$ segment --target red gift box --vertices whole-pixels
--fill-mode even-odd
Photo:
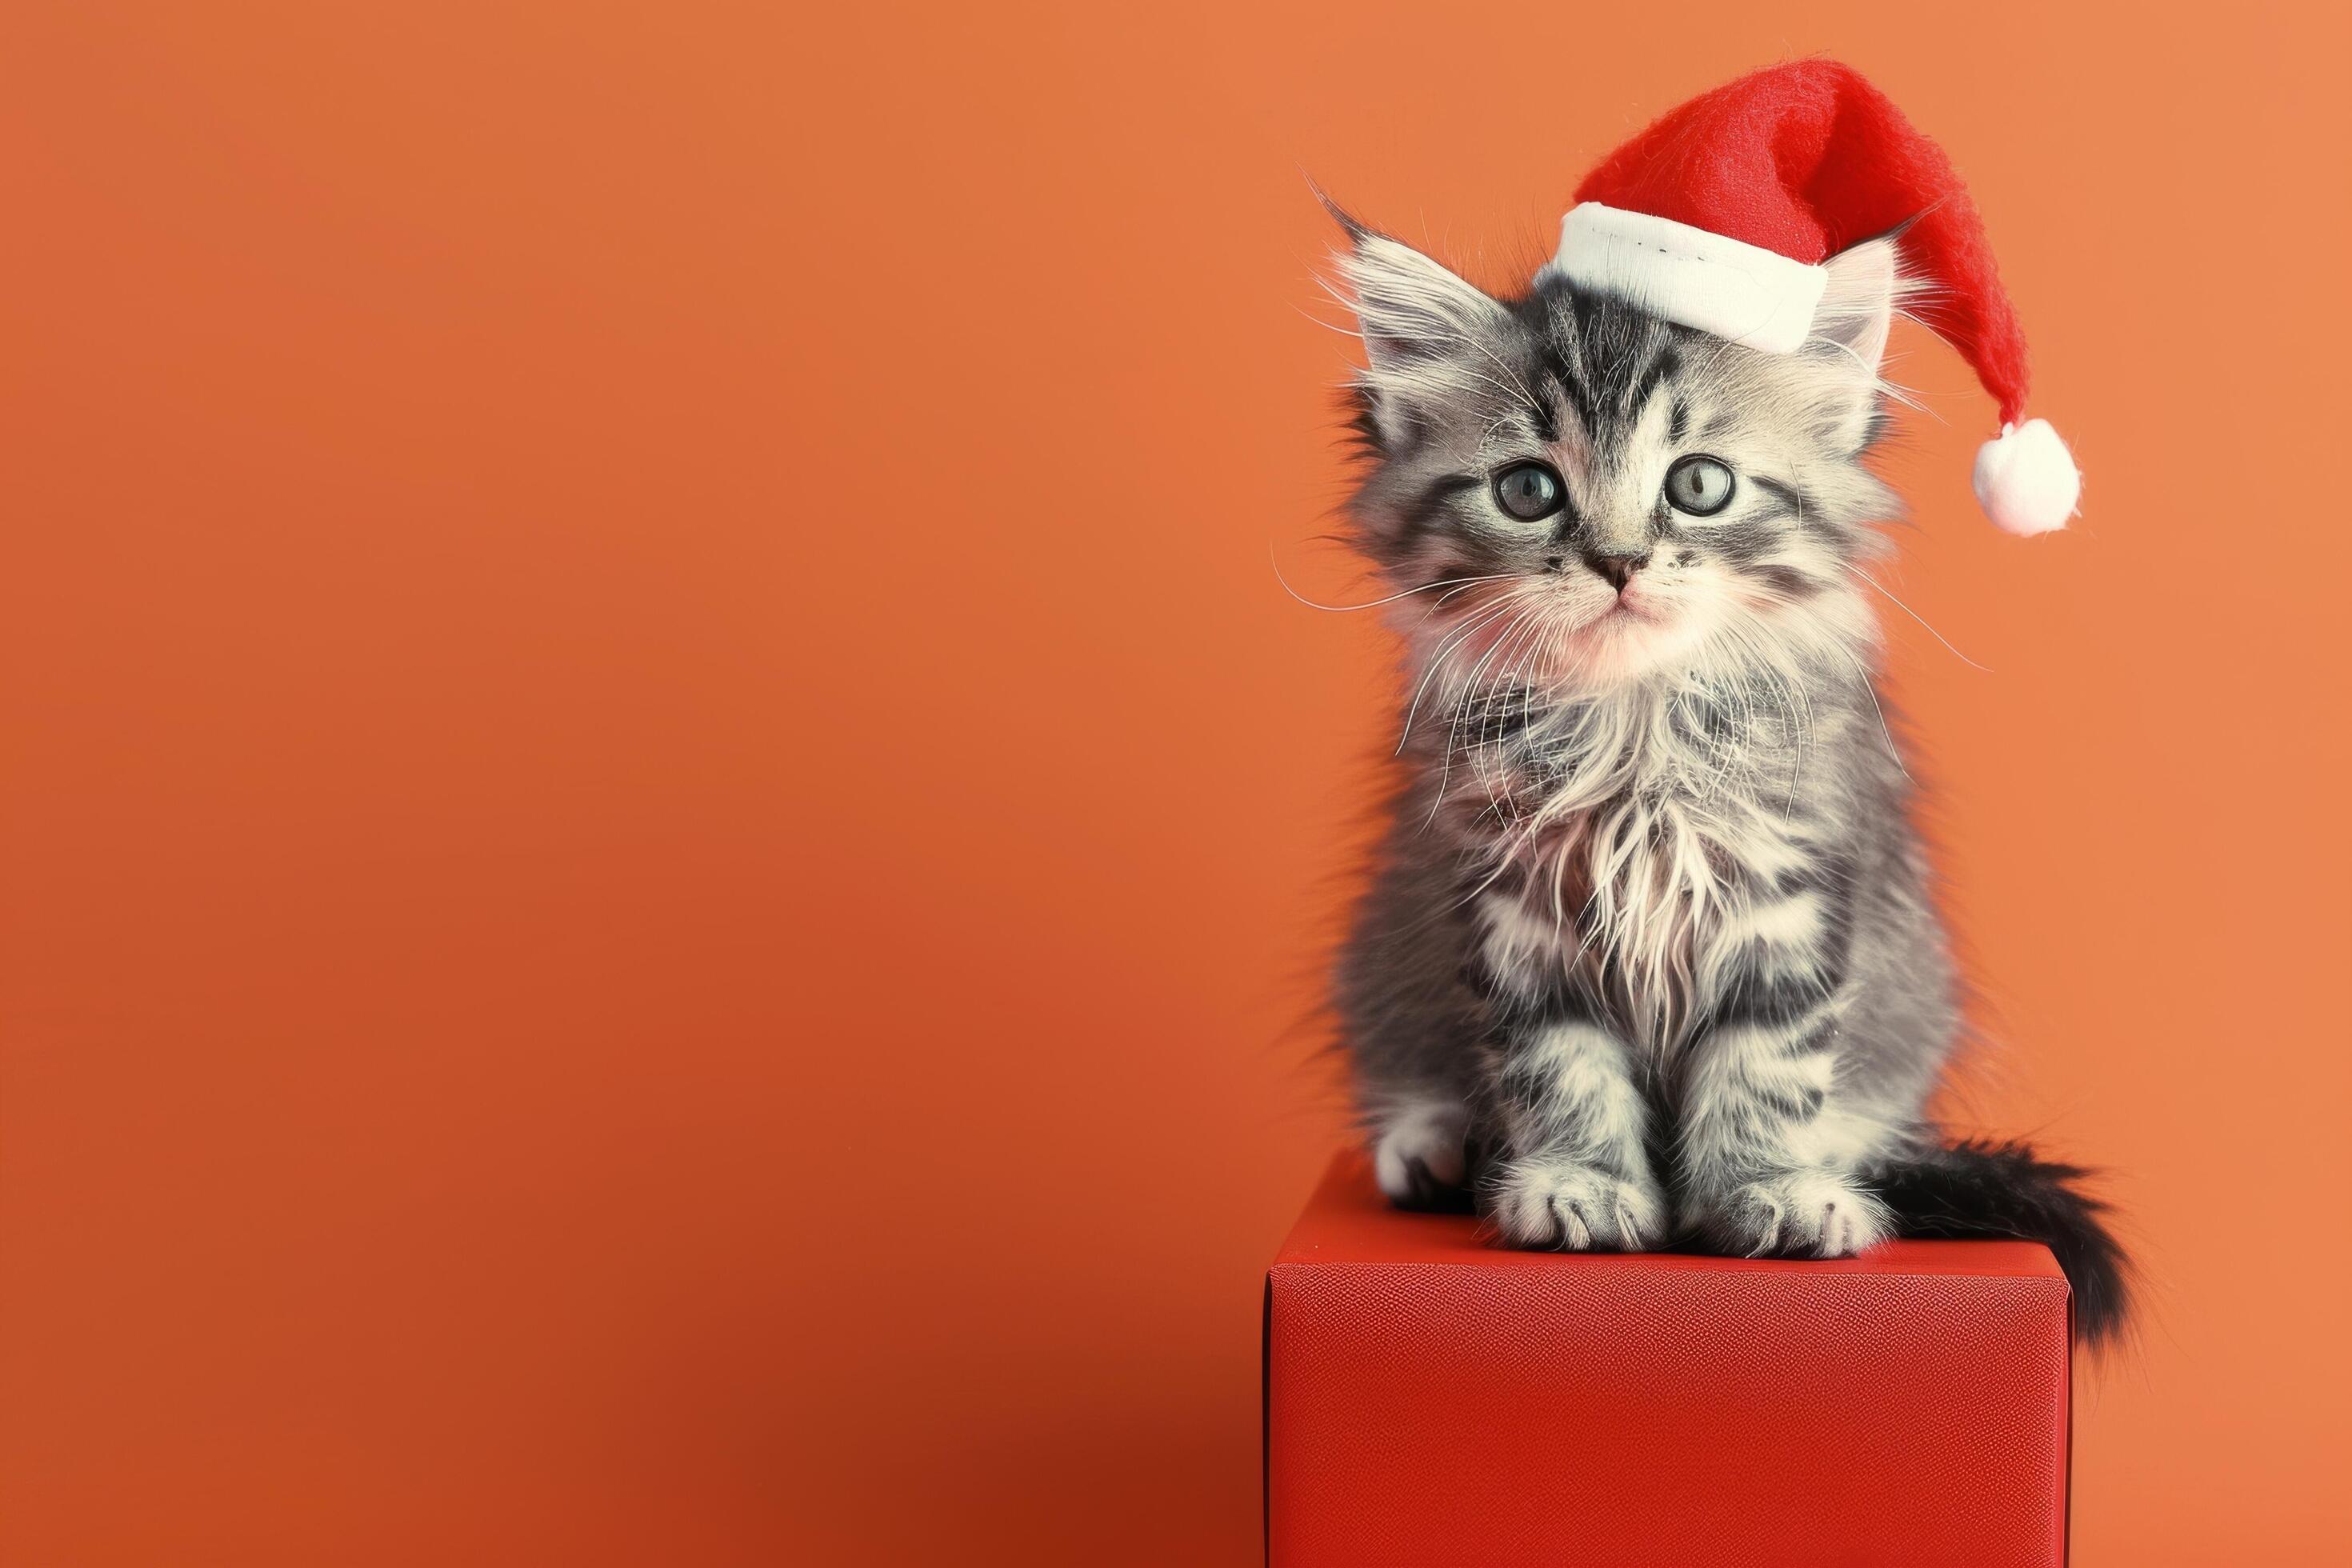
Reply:
[[[1335,1162],[1268,1272],[1265,1327],[1266,1549],[1272,1568],[1370,1568],[1376,1564],[1735,1564],[1745,1567],[2059,1565],[2066,1557],[2071,1309],[2067,1285],[2046,1247],[1993,1241],[1890,1242],[1853,1259],[1792,1262],[1659,1255],[1556,1255],[1497,1250],[1469,1217],[1402,1213],[1387,1206],[1358,1156]]]

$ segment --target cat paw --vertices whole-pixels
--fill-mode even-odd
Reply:
[[[1505,1239],[1516,1247],[1568,1250],[1638,1250],[1664,1240],[1668,1228],[1666,1203],[1658,1186],[1645,1175],[1631,1179],[1598,1166],[1567,1159],[1524,1158],[1503,1163],[1485,1184],[1484,1208]]]
[[[1412,1103],[1387,1117],[1381,1125],[1373,1147],[1375,1176],[1382,1193],[1400,1207],[1421,1209],[1463,1206],[1462,1190],[1466,1177],[1467,1110],[1458,1104],[1433,1100]]]
[[[1782,1173],[1737,1187],[1722,1201],[1708,1227],[1727,1251],[1751,1256],[1838,1258],[1851,1256],[1891,1236],[1891,1215],[1881,1202],[1843,1175],[1821,1169]]]

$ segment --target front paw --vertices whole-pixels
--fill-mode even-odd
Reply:
[[[1850,1257],[1891,1235],[1891,1216],[1882,1203],[1843,1175],[1826,1170],[1800,1170],[1778,1173],[1740,1185],[1710,1207],[1703,1227],[1723,1250],[1749,1257]]]
[[[1390,1115],[1375,1138],[1373,1155],[1376,1179],[1383,1194],[1397,1206],[1418,1210],[1460,1210],[1468,1207],[1463,1189],[1466,1177],[1466,1110],[1457,1103],[1432,1100],[1404,1106]]]
[[[1643,1172],[1631,1176],[1567,1158],[1526,1157],[1502,1163],[1482,1186],[1482,1207],[1507,1242],[1521,1247],[1570,1250],[1638,1250],[1663,1238],[1668,1229],[1665,1198],[1654,1181]]]

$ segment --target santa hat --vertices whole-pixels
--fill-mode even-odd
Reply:
[[[2046,421],[2022,417],[2029,377],[2023,333],[1999,276],[1979,214],[1943,152],[1857,72],[1835,61],[1811,59],[1763,69],[1680,105],[1622,147],[1585,178],[1563,223],[1559,251],[1549,267],[1576,287],[1627,299],[1655,314],[1767,353],[1793,353],[1806,341],[1828,277],[1822,263],[1847,247],[1901,228],[1906,268],[1932,287],[1913,312],[1967,359],[1998,405],[2002,432],[1979,449],[1973,474],[1976,496],[1995,524],[2021,536],[2060,528],[2076,509],[2081,479],[2068,450]]]

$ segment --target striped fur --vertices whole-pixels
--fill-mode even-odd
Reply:
[[[1678,1237],[1742,1253],[1846,1254],[1906,1226],[1884,1194],[1935,1145],[1922,1110],[1958,1030],[1952,971],[1909,813],[1911,784],[1874,689],[1880,642],[1862,575],[1898,501],[1861,461],[1883,426],[1879,363],[1900,291],[1892,237],[1837,257],[1813,341],[1793,355],[1758,354],[1549,279],[1523,299],[1493,299],[1403,245],[1355,226],[1342,268],[1367,344],[1358,426],[1367,459],[1351,514],[1360,546],[1390,582],[1408,680],[1393,824],[1339,966],[1338,996],[1382,1185],[1400,1201],[1423,1202],[1460,1182],[1508,1241],[1536,1247],[1643,1247]],[[1695,455],[1720,460],[1735,476],[1728,505],[1695,516],[1665,500],[1668,469]],[[1495,477],[1532,460],[1558,477],[1559,511],[1527,521],[1504,509]]]

